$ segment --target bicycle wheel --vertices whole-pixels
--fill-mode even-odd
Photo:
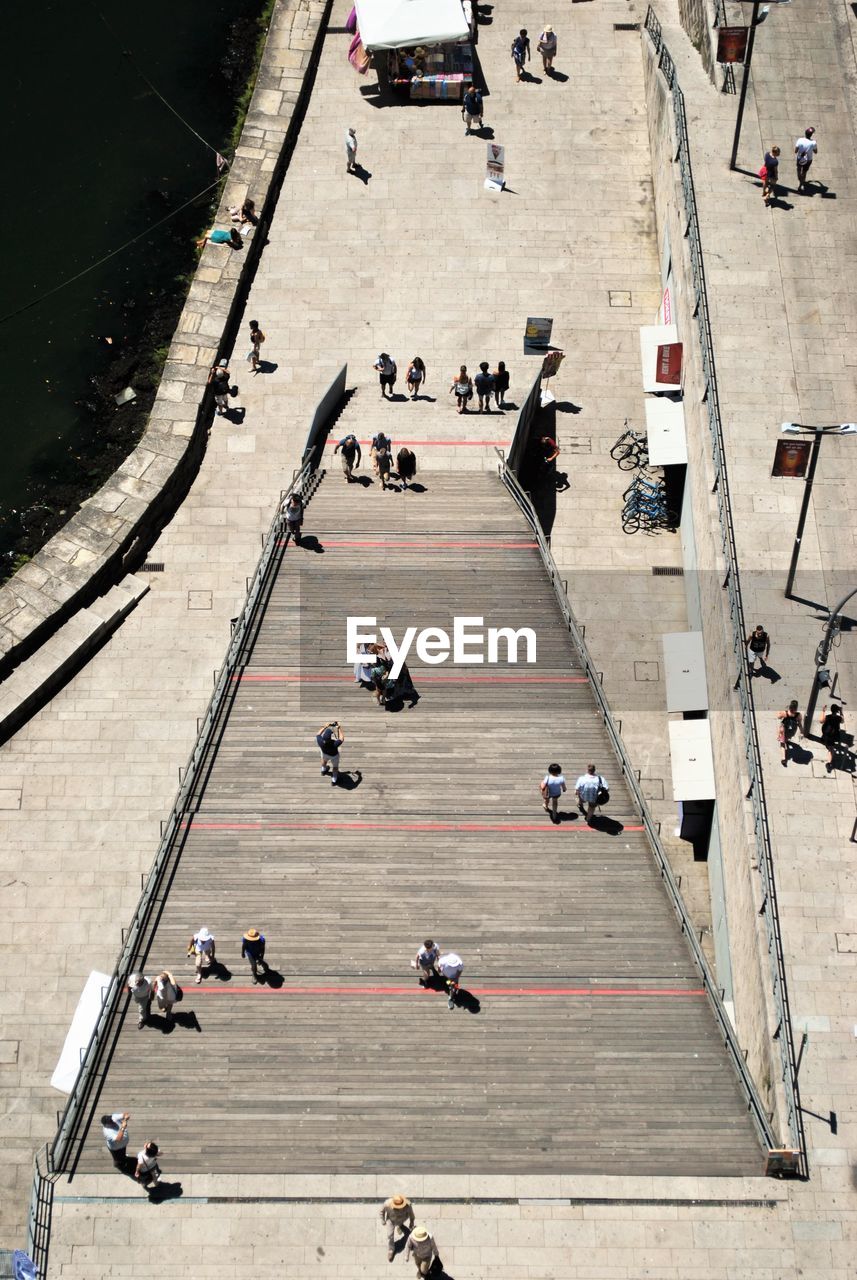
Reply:
[[[632,515],[625,516],[623,513],[622,526],[624,534],[632,534],[638,532],[641,526],[640,516]]]
[[[634,448],[634,444],[628,441],[629,432],[625,431],[618,439],[610,451],[610,456],[615,460],[619,461],[629,450]]]
[[[633,470],[639,466],[639,453],[637,447],[629,444],[625,449],[624,453],[620,455],[613,455],[617,462],[620,469],[627,471]]]

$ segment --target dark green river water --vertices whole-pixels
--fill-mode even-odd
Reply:
[[[193,269],[193,239],[204,223],[212,192],[125,251],[40,302],[54,287],[179,208],[217,178],[214,156],[167,109],[139,75],[137,68],[215,149],[226,150],[236,113],[236,102],[251,70],[262,0],[150,0],[145,6],[106,0],[99,5],[82,2],[8,5],[4,17],[2,97],[4,125],[5,227],[0,310],[5,353],[0,418],[0,552],[7,563],[16,552],[31,551],[61,511],[73,511],[85,488],[93,489],[127,451],[142,409],[113,409],[113,393],[128,381],[137,386],[140,358],[167,340],[177,315],[181,275]]]

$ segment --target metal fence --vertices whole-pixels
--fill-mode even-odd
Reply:
[[[167,821],[162,826],[160,844],[128,929],[122,932],[122,950],[108,984],[103,990],[102,1008],[88,1045],[81,1053],[81,1067],[58,1125],[50,1150],[51,1168],[59,1170],[67,1167],[102,1054],[112,1035],[112,1029],[129,974],[145,954],[148,926],[167,872],[185,834],[187,817],[193,810],[211,745],[236,682],[232,678],[239,664],[265,594],[275,561],[281,549],[284,532],[283,505],[292,491],[299,490],[307,503],[322,475],[308,462],[293,478],[291,485],[280,497],[277,511],[264,541],[257,568],[247,585],[247,593],[241,612],[234,622],[226,656],[214,679],[214,689],[203,717],[198,722],[198,735],[187,766],[180,774],[180,785]],[[342,400],[327,393],[323,400],[332,418],[337,414]],[[332,386],[337,387],[344,374],[340,373]]]
[[[777,1146],[768,1117],[725,1009],[713,975],[702,950],[695,929],[686,909],[670,864],[641,788],[638,776],[627,753],[619,727],[614,719],[598,673],[586,644],[583,630],[575,618],[565,587],[532,503],[508,466],[501,450],[496,450],[501,459],[498,469],[501,479],[522,511],[536,538],[544,565],[549,577],[565,622],[574,642],[624,779],[629,787],[633,803],[645,830],[659,872],[713,1009],[724,1044],[736,1071],[747,1102],[747,1106],[760,1140],[767,1149]]]
[[[46,1146],[37,1152],[34,1161],[33,1177],[28,1215],[27,1234],[27,1253],[36,1267],[37,1273],[41,1280],[47,1275],[48,1252],[54,1189],[53,1167],[49,1148]]]
[[[772,981],[772,991],[779,1022],[774,1035],[779,1045],[789,1133],[792,1145],[800,1154],[800,1174],[807,1175],[807,1155],[777,899],[773,856],[751,680],[744,641],[747,634],[740,579],[704,265],[690,155],[684,101],[673,62],[665,46],[659,21],[649,6],[644,27],[658,56],[658,64],[671,91],[676,142],[675,158],[679,166],[690,259],[693,296],[705,388],[704,401],[707,407],[723,555],[727,566],[724,588],[728,594],[736,672],[735,691],[739,694],[749,783],[748,797],[752,802],[758,870],[762,878],[763,906]]]

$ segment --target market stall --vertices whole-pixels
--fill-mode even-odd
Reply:
[[[356,0],[357,37],[363,52],[371,57],[381,82],[386,81],[393,90],[415,99],[460,100],[473,78],[473,44],[475,40],[475,4],[468,0]],[[361,60],[358,70],[365,70],[365,60]]]

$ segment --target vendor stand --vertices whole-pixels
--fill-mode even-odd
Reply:
[[[436,100],[459,101],[473,80],[473,48],[476,32],[476,5],[469,0],[356,0],[357,29],[363,51],[371,55],[381,83],[387,82],[394,91],[416,100]]]

